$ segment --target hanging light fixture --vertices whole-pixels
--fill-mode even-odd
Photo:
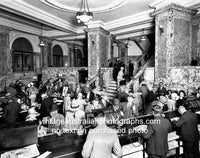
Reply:
[[[41,36],[39,45],[40,47],[44,47],[45,45],[45,44],[42,38],[43,36],[43,25],[41,23]]]
[[[143,30],[143,34],[141,38],[140,37],[140,41],[145,41],[146,40],[146,36],[144,34],[144,28]]]
[[[89,8],[87,0],[82,0],[81,7],[80,6],[80,11],[76,13],[77,22],[79,23],[83,22],[84,23],[91,21],[93,16],[93,13],[89,11]]]
[[[79,49],[77,43],[77,38],[75,36],[74,46],[74,50],[78,50]]]

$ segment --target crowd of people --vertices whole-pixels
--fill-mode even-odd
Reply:
[[[197,129],[197,120],[196,115],[187,111],[187,107],[184,106],[187,99],[186,92],[182,90],[178,91],[175,91],[165,88],[163,80],[158,85],[154,84],[151,86],[145,82],[141,82],[136,92],[133,87],[134,79],[126,81],[123,76],[123,65],[116,78],[118,81],[118,96],[112,100],[109,99],[104,91],[93,91],[89,84],[79,84],[74,88],[64,79],[60,77],[53,79],[49,79],[45,82],[32,82],[26,85],[18,80],[14,83],[12,83],[6,88],[7,92],[6,95],[2,96],[0,102],[0,106],[3,110],[2,118],[4,118],[4,123],[10,126],[14,125],[15,123],[19,121],[20,104],[25,103],[30,109],[36,105],[41,105],[35,108],[40,115],[37,118],[39,122],[39,128],[47,127],[50,132],[60,135],[66,131],[73,131],[77,133],[81,131],[84,128],[82,123],[86,118],[86,114],[94,112],[98,109],[100,110],[105,109],[111,109],[114,111],[120,111],[120,116],[126,119],[139,116],[140,115],[153,114],[156,118],[160,119],[163,126],[156,125],[148,126],[148,133],[145,135],[141,135],[143,138],[148,139],[147,146],[147,151],[152,158],[165,157],[168,150],[167,144],[167,134],[171,129],[171,123],[163,117],[163,111],[173,111],[178,110],[182,116],[179,120],[171,120],[174,125],[181,128],[184,140],[184,149],[187,155],[191,155],[191,150],[194,158],[198,158],[193,154],[193,150],[197,152],[197,142],[198,138]],[[89,131],[87,143],[83,148],[83,157],[88,157],[87,155],[96,154],[96,152],[91,154],[91,148],[96,148],[94,141],[94,135]],[[107,146],[114,143],[114,147],[117,155],[121,155],[121,151],[117,136],[118,135],[112,135],[113,137],[111,142],[107,142]],[[96,114],[97,128],[105,127],[106,125],[100,121],[104,122],[105,116],[102,111],[100,114]],[[194,139],[187,140],[189,135],[196,134]],[[198,100],[200,97],[200,88],[195,96]],[[157,140],[161,141],[161,137],[163,139],[161,144],[157,145]],[[192,129],[193,133],[187,132],[188,128]],[[109,138],[111,141],[111,137],[109,134],[104,136]],[[110,154],[110,148],[107,149],[107,154]],[[189,126],[187,122],[193,122]],[[162,152],[157,152],[161,150],[162,148]]]

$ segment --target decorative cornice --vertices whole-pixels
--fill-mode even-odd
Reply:
[[[150,10],[137,14],[131,15],[124,18],[123,18],[109,22],[108,23],[104,23],[104,25],[105,29],[110,30],[116,28],[122,27],[128,25],[129,25],[140,22],[148,20],[152,20],[152,16],[151,18],[150,13],[153,12],[153,9],[150,9]]]
[[[134,37],[135,38],[143,36],[142,35],[142,31],[137,31],[133,30],[132,32],[126,32],[126,34],[120,34],[116,35],[116,39],[120,40]],[[144,35],[148,35],[153,33],[156,32],[152,29],[148,30],[146,30],[144,31]]]
[[[73,32],[77,32],[77,28],[69,23],[44,11],[26,3],[25,1],[21,0],[14,0],[15,3],[13,5],[13,0],[1,0],[0,3],[0,8],[4,9],[13,13],[15,13],[17,14],[33,20],[38,21],[42,23],[47,23],[48,25],[56,27],[66,31]]]
[[[199,3],[200,3],[199,0],[154,0],[149,6],[152,8],[159,9],[167,6],[173,3],[176,4],[186,7],[190,7],[195,5]]]
[[[37,28],[29,26],[26,25],[21,23],[15,22],[11,20],[3,18],[0,17],[0,25],[2,25],[6,27],[12,27],[13,30],[15,30],[19,31],[24,32],[35,35],[39,35],[41,34],[41,30]]]

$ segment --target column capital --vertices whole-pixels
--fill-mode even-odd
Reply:
[[[47,36],[40,36],[39,39],[42,40],[47,43],[52,43],[53,41],[53,39],[51,38],[45,37]]]
[[[161,13],[171,10],[179,11],[184,12],[188,14],[194,15],[198,12],[197,10],[186,7],[179,4],[171,3],[164,3],[167,4],[162,6],[163,7],[156,8],[155,6],[156,10],[152,13],[151,12],[151,16],[155,16]]]
[[[109,35],[110,33],[110,32],[106,30],[101,27],[96,27],[98,28],[89,28],[84,30],[88,33],[92,33],[91,32],[93,33],[98,32],[104,33],[102,34]]]

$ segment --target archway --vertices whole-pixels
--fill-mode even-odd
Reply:
[[[26,38],[22,37],[16,39],[15,40],[12,45],[12,55],[13,63],[12,61],[13,66],[13,70],[14,72],[29,71],[33,71],[34,67],[33,69],[33,49],[31,43]]]
[[[62,67],[63,65],[63,53],[62,49],[59,45],[55,45],[53,48],[53,66],[56,67]]]

